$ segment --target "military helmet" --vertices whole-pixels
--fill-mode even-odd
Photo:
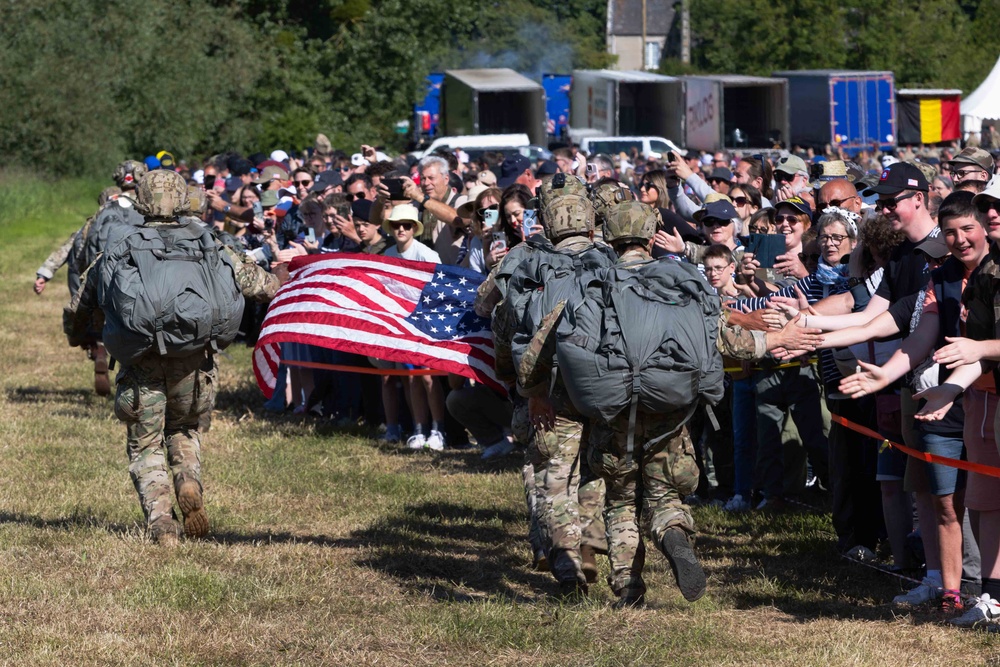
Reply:
[[[656,234],[658,217],[655,210],[648,205],[637,201],[625,201],[617,204],[609,209],[604,226],[604,238],[607,243],[612,244],[621,241],[631,241],[648,242]]]
[[[587,186],[578,177],[561,174],[556,174],[550,179],[545,179],[539,190],[539,217],[548,238],[553,241],[575,235],[589,235],[594,229],[594,214],[593,207],[587,196]]]
[[[934,166],[917,160],[908,160],[907,162],[920,170],[929,184],[933,182],[938,175],[938,173]]]
[[[103,189],[98,198],[98,206],[104,206],[113,197],[122,193],[121,187],[113,186]]]
[[[590,193],[590,197],[594,207],[597,223],[603,226],[607,219],[607,215],[611,208],[622,202],[629,201],[633,199],[631,192],[616,182],[608,180],[595,186]]]
[[[135,189],[137,183],[141,177],[147,173],[147,167],[143,162],[131,160],[126,160],[118,165],[114,171],[113,178],[120,188],[124,190]]]
[[[181,175],[174,171],[157,169],[146,174],[138,181],[136,209],[146,217],[154,219],[172,219],[191,210],[191,204],[186,181]]]
[[[188,194],[190,205],[190,211],[197,215],[203,214],[207,207],[207,201],[205,196],[205,192],[200,185],[195,183],[188,185]]]

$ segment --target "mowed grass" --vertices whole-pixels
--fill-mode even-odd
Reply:
[[[561,605],[551,576],[531,570],[518,456],[485,465],[475,453],[411,454],[377,444],[362,433],[341,433],[312,420],[263,417],[261,397],[251,378],[249,350],[233,346],[222,361],[222,393],[203,449],[207,507],[214,526],[211,538],[164,551],[143,537],[140,511],[127,473],[123,427],[112,417],[110,401],[93,396],[91,366],[81,351],[68,348],[61,333],[61,309],[68,296],[62,271],[39,298],[30,291],[36,267],[92,210],[102,183],[47,183],[22,175],[0,175],[0,277],[5,285],[0,300],[0,663],[24,665],[667,665],[875,665],[986,664],[1000,657],[996,636],[948,629],[934,612],[895,612],[887,603],[904,585],[888,576],[841,561],[834,552],[829,518],[806,509],[779,516],[733,515],[698,507],[699,548],[710,577],[708,595],[696,604],[684,603],[661,556],[652,554],[647,567],[649,608],[615,612],[607,585],[595,584],[588,602]]]

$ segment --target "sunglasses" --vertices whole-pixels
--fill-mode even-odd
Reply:
[[[730,184],[730,181],[724,179],[714,178],[710,178],[708,182],[712,185],[721,184]]]
[[[339,171],[344,172],[349,172],[353,170],[353,166],[341,166],[340,168],[339,166]]]
[[[393,229],[402,229],[408,231],[414,227],[413,223],[407,222],[395,222],[390,224]]]
[[[351,193],[347,192],[349,193],[344,193],[348,201],[361,200],[365,200],[366,197],[364,192]]]
[[[819,253],[813,253],[807,254],[803,253],[799,253],[798,257],[803,263],[808,262],[818,262],[821,256]]]
[[[702,225],[707,228],[714,227],[718,226],[719,227],[727,226],[733,222],[730,220],[723,220],[712,218],[702,218]]]
[[[640,189],[644,190],[653,189],[657,189],[655,185],[651,183],[647,182],[643,182],[640,186]]]
[[[890,211],[894,211],[897,207],[899,202],[914,197],[917,193],[917,191],[911,191],[910,193],[897,198],[879,199],[876,202],[876,207],[880,210],[884,209]]]
[[[490,206],[478,209],[477,212],[480,218],[484,218],[487,211],[499,211],[499,204],[495,204]]]
[[[800,221],[797,215],[776,215],[774,219],[776,224],[781,224],[787,221],[791,226]]]
[[[296,186],[305,187],[312,185],[313,181],[311,180],[296,180],[295,183]]]
[[[850,201],[857,198],[856,196],[852,196],[842,199],[833,199],[826,202],[819,202],[817,205],[817,209],[821,210],[830,207],[842,207],[842,204]]]
[[[782,172],[775,172],[773,177],[775,182],[778,183],[791,182],[796,177],[793,175],[789,175]]]
[[[1000,200],[983,198],[983,199],[976,203],[976,207],[979,212],[985,214],[992,210],[1000,213]]]
[[[737,196],[732,199],[735,206],[745,206],[751,203],[747,196]]]

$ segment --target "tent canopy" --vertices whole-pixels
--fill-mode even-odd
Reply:
[[[963,119],[963,129],[967,132],[980,132],[984,119],[1000,119],[1000,57],[982,84],[961,101],[961,112]]]

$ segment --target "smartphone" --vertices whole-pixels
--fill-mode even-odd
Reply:
[[[527,209],[523,211],[522,226],[522,236],[526,239],[532,235],[533,229],[537,224],[537,211],[533,209]]]
[[[491,252],[497,250],[505,250],[507,246],[506,234],[502,231],[495,231],[492,235]]]
[[[667,155],[668,161],[672,163],[675,162],[679,161],[679,157],[678,156],[674,151],[668,151]]]
[[[483,226],[484,230],[490,230],[497,224],[499,216],[499,211],[496,209],[487,209],[483,216]]]
[[[786,251],[785,244],[785,236],[782,234],[750,234],[746,239],[745,247],[747,252],[753,253],[754,257],[760,264],[760,268],[773,268],[777,256],[783,255]]]
[[[214,175],[204,175],[204,189],[207,191],[214,189],[215,182],[217,177],[213,174]]]
[[[383,180],[389,192],[390,199],[396,201],[405,200],[406,198],[403,192],[403,182],[401,178],[387,178]]]
[[[261,202],[259,200],[253,202],[252,207],[254,214],[255,218],[263,217],[263,210]]]
[[[309,243],[314,244],[316,243],[316,237],[315,232],[313,228],[308,228],[305,238]]]
[[[590,177],[593,176],[597,176],[598,170],[596,164],[592,163],[588,163],[586,166],[586,176]]]

